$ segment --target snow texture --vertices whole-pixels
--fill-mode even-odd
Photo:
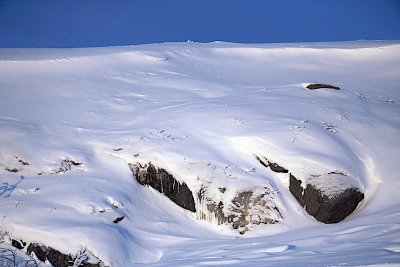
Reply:
[[[400,264],[400,163],[400,42],[362,42],[249,45],[222,43],[197,44],[192,42],[120,47],[69,49],[0,49],[0,232],[28,243],[42,243],[72,256],[85,249],[109,266],[146,265],[150,266],[207,265],[264,266],[304,266],[375,265],[395,266]],[[154,190],[139,185],[132,175],[128,163],[152,163],[171,172],[178,181],[184,182],[196,193],[205,184],[211,184],[208,194],[219,199],[219,188],[226,188],[226,199],[233,199],[236,193],[257,188],[273,189],[282,220],[275,224],[256,224],[242,236],[230,227],[196,219],[196,214],[182,209]],[[288,190],[288,175],[274,172],[260,164],[254,155],[260,155],[288,169],[298,179],[303,180],[333,172],[342,173],[365,193],[365,198],[354,213],[343,222],[327,225],[319,223],[305,212]],[[340,90],[325,89],[304,90],[304,85],[317,83],[339,86]],[[342,189],[327,183],[326,191]]]

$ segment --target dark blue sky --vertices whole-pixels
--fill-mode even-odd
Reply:
[[[79,47],[121,45],[193,40],[199,42],[222,41],[248,43],[290,42],[335,41],[365,39],[372,40],[400,40],[400,0],[241,0],[197,0],[59,0],[0,0],[0,47]]]

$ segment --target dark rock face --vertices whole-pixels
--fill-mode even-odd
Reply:
[[[18,241],[14,239],[12,239],[11,244],[14,247],[21,250],[22,249],[26,246],[26,243],[22,241]]]
[[[74,262],[73,258],[69,255],[64,254],[57,250],[53,249],[53,248],[38,244],[30,244],[27,249],[27,253],[30,254],[33,252],[40,261],[44,262],[47,260],[55,267],[60,267],[71,266],[75,263]],[[94,264],[86,262],[84,262],[79,264],[80,267],[96,267],[101,266],[98,264]]]
[[[264,157],[261,158],[261,157],[256,156],[256,158],[263,166],[268,168],[268,167],[273,171],[279,173],[288,173],[288,170],[274,162],[271,161]]]
[[[46,261],[46,259],[55,267],[70,266],[73,264],[73,260],[71,256],[69,255],[62,254],[62,253],[52,248],[37,244],[30,244],[27,249],[27,253],[30,254],[34,252],[37,257],[40,261]]]
[[[324,194],[320,189],[313,185],[307,184],[305,190],[301,185],[301,181],[297,179],[290,173],[290,184],[289,188],[291,192],[299,202],[301,206],[305,207],[306,211],[320,222],[327,223],[336,223],[341,221],[353,212],[364,198],[364,194],[354,187],[350,187],[332,196]]]
[[[117,224],[117,223],[121,222],[124,218],[124,216],[120,217],[117,217],[114,221],[113,219],[113,223]]]
[[[164,169],[158,168],[151,163],[149,163],[143,166],[139,163],[135,164],[129,164],[130,168],[137,180],[141,185],[146,185],[150,186],[166,196],[179,206],[190,211],[196,212],[195,203],[192,192],[185,183],[180,183],[170,174]]]
[[[337,90],[341,90],[340,89],[339,87],[327,84],[317,83],[313,83],[315,84],[310,84],[306,86],[306,88],[312,90],[325,88]]]
[[[288,174],[290,175],[289,185],[289,189],[290,191],[297,200],[302,207],[304,207],[305,203],[304,202],[303,192],[304,190],[302,186],[301,185],[301,181],[296,179],[292,174]]]

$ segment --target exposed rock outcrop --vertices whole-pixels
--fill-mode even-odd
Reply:
[[[340,87],[328,84],[318,83],[311,83],[313,84],[308,84],[306,87],[306,89],[313,90],[326,88],[329,89],[340,90]]]
[[[268,168],[268,167],[273,171],[279,173],[288,173],[288,170],[285,168],[281,166],[276,163],[271,161],[264,157],[260,157],[256,156],[256,158],[264,167]]]
[[[290,185],[289,189],[301,205],[305,208],[307,212],[321,222],[326,223],[336,223],[341,221],[353,212],[364,198],[364,194],[350,181],[351,178],[339,173],[331,173],[324,175],[311,177],[303,187],[302,182],[291,174],[290,175]]]
[[[28,246],[27,251],[29,255],[33,252],[40,261],[44,262],[47,260],[55,267],[75,266],[84,267],[98,267],[103,265],[100,262],[96,264],[87,262],[86,259],[76,259],[80,256],[78,256],[74,259],[70,254],[64,254],[57,250],[40,244],[35,244],[33,243]]]
[[[53,266],[57,267],[66,266],[70,266],[73,264],[73,260],[71,256],[63,254],[57,250],[38,244],[30,244],[27,249],[27,253],[30,254],[33,252],[40,261],[45,262],[47,259]]]
[[[120,216],[122,217],[117,217],[114,221],[113,219],[113,223],[117,224],[117,223],[121,222],[124,218],[126,216]]]
[[[139,162],[135,164],[129,164],[129,166],[137,180],[141,185],[146,185],[150,186],[166,196],[175,203],[179,206],[190,211],[194,212],[196,211],[195,204],[192,191],[189,188],[185,183],[181,183],[178,181],[169,173],[164,169],[158,168],[151,163],[146,164],[142,166]]]
[[[172,174],[168,173],[165,169],[159,168],[150,163],[143,165],[138,163],[134,164],[129,164],[133,174],[141,185],[145,185],[150,186],[166,196],[181,207],[196,213],[197,220],[205,220],[216,225],[229,224],[236,229],[242,234],[254,225],[278,223],[282,218],[276,203],[277,199],[276,192],[270,187],[263,187],[259,186],[255,188],[245,189],[242,191],[235,191],[235,189],[224,187],[216,187],[214,184],[204,181],[200,189],[193,194],[186,184],[178,182]]]
[[[12,239],[11,241],[11,245],[16,248],[21,250],[22,249],[26,246],[26,243],[22,241],[17,241],[19,240]]]
[[[220,225],[226,223],[231,224],[233,229],[237,229],[242,234],[248,230],[252,225],[267,224],[273,224],[281,221],[282,217],[276,204],[276,193],[268,188],[258,188],[252,191],[248,190],[240,192],[236,192],[232,198],[223,195],[225,191],[218,196],[209,192],[207,187],[202,187],[198,194],[197,205],[197,218],[203,220]]]
[[[319,221],[325,223],[336,223],[341,221],[351,214],[356,209],[358,205],[364,198],[364,194],[361,192],[360,187],[356,179],[349,177],[343,173],[337,172],[333,172],[325,174],[309,176],[305,181],[298,179],[293,175],[289,173],[289,190],[297,200],[301,206],[305,208],[308,213]],[[256,156],[256,159],[265,167],[270,168],[273,172],[285,173],[289,172],[287,169],[264,157]]]

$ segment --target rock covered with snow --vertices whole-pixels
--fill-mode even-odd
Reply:
[[[225,188],[219,188],[219,193],[211,189],[212,185],[210,184],[206,186],[203,186],[197,195],[197,208],[196,215],[198,219],[205,220],[218,225],[225,224],[231,224],[233,229],[237,229],[242,234],[250,229],[253,225],[266,224],[272,224],[280,222],[282,218],[276,203],[277,194],[272,188],[262,187],[233,192],[233,194],[228,194]]]
[[[158,167],[151,163],[145,164],[136,163],[134,164],[129,164],[131,170],[137,181],[142,185],[149,186],[166,196],[177,205],[185,209],[196,213],[196,219],[203,220],[219,226],[225,224],[231,225],[233,229],[237,229],[242,234],[249,230],[253,225],[266,224],[273,224],[281,221],[282,217],[277,204],[277,192],[271,186],[267,187],[240,188],[218,187],[212,183],[205,181],[200,181],[202,184],[197,193],[193,193],[189,188],[185,182],[180,182],[170,173],[166,170]]]
[[[49,262],[52,266],[57,267],[73,266],[84,267],[96,267],[105,266],[101,261],[96,260],[96,262],[87,262],[90,258],[90,252],[86,251],[87,250],[81,251],[76,255],[74,257],[69,254],[65,254],[51,247],[40,244],[31,243],[27,248],[27,254],[30,255],[34,254],[40,262]],[[91,259],[92,261],[95,259]]]
[[[94,257],[91,252],[85,249],[80,250],[74,255],[61,252],[58,250],[44,244],[38,243],[33,243],[27,244],[26,241],[13,239],[9,236],[3,236],[0,239],[0,266],[16,266],[33,267],[44,266],[63,267],[67,266],[86,267],[104,267],[103,262]]]
[[[301,181],[291,174],[290,175],[290,184],[289,189],[301,205],[305,208],[307,212],[320,222],[327,223],[336,223],[341,221],[351,214],[357,207],[360,202],[364,199],[364,195],[359,187],[356,180],[341,173],[332,172],[327,174],[319,175],[315,175],[307,178],[306,183]]]
[[[265,167],[276,173],[288,173],[289,177],[289,189],[301,206],[305,208],[307,212],[320,222],[327,223],[336,223],[341,221],[351,214],[357,207],[360,202],[364,199],[364,195],[361,190],[361,187],[357,179],[350,177],[344,173],[335,171],[320,175],[313,174],[307,176],[304,180],[298,179],[286,168],[271,160],[261,156],[256,156],[256,159]]]

